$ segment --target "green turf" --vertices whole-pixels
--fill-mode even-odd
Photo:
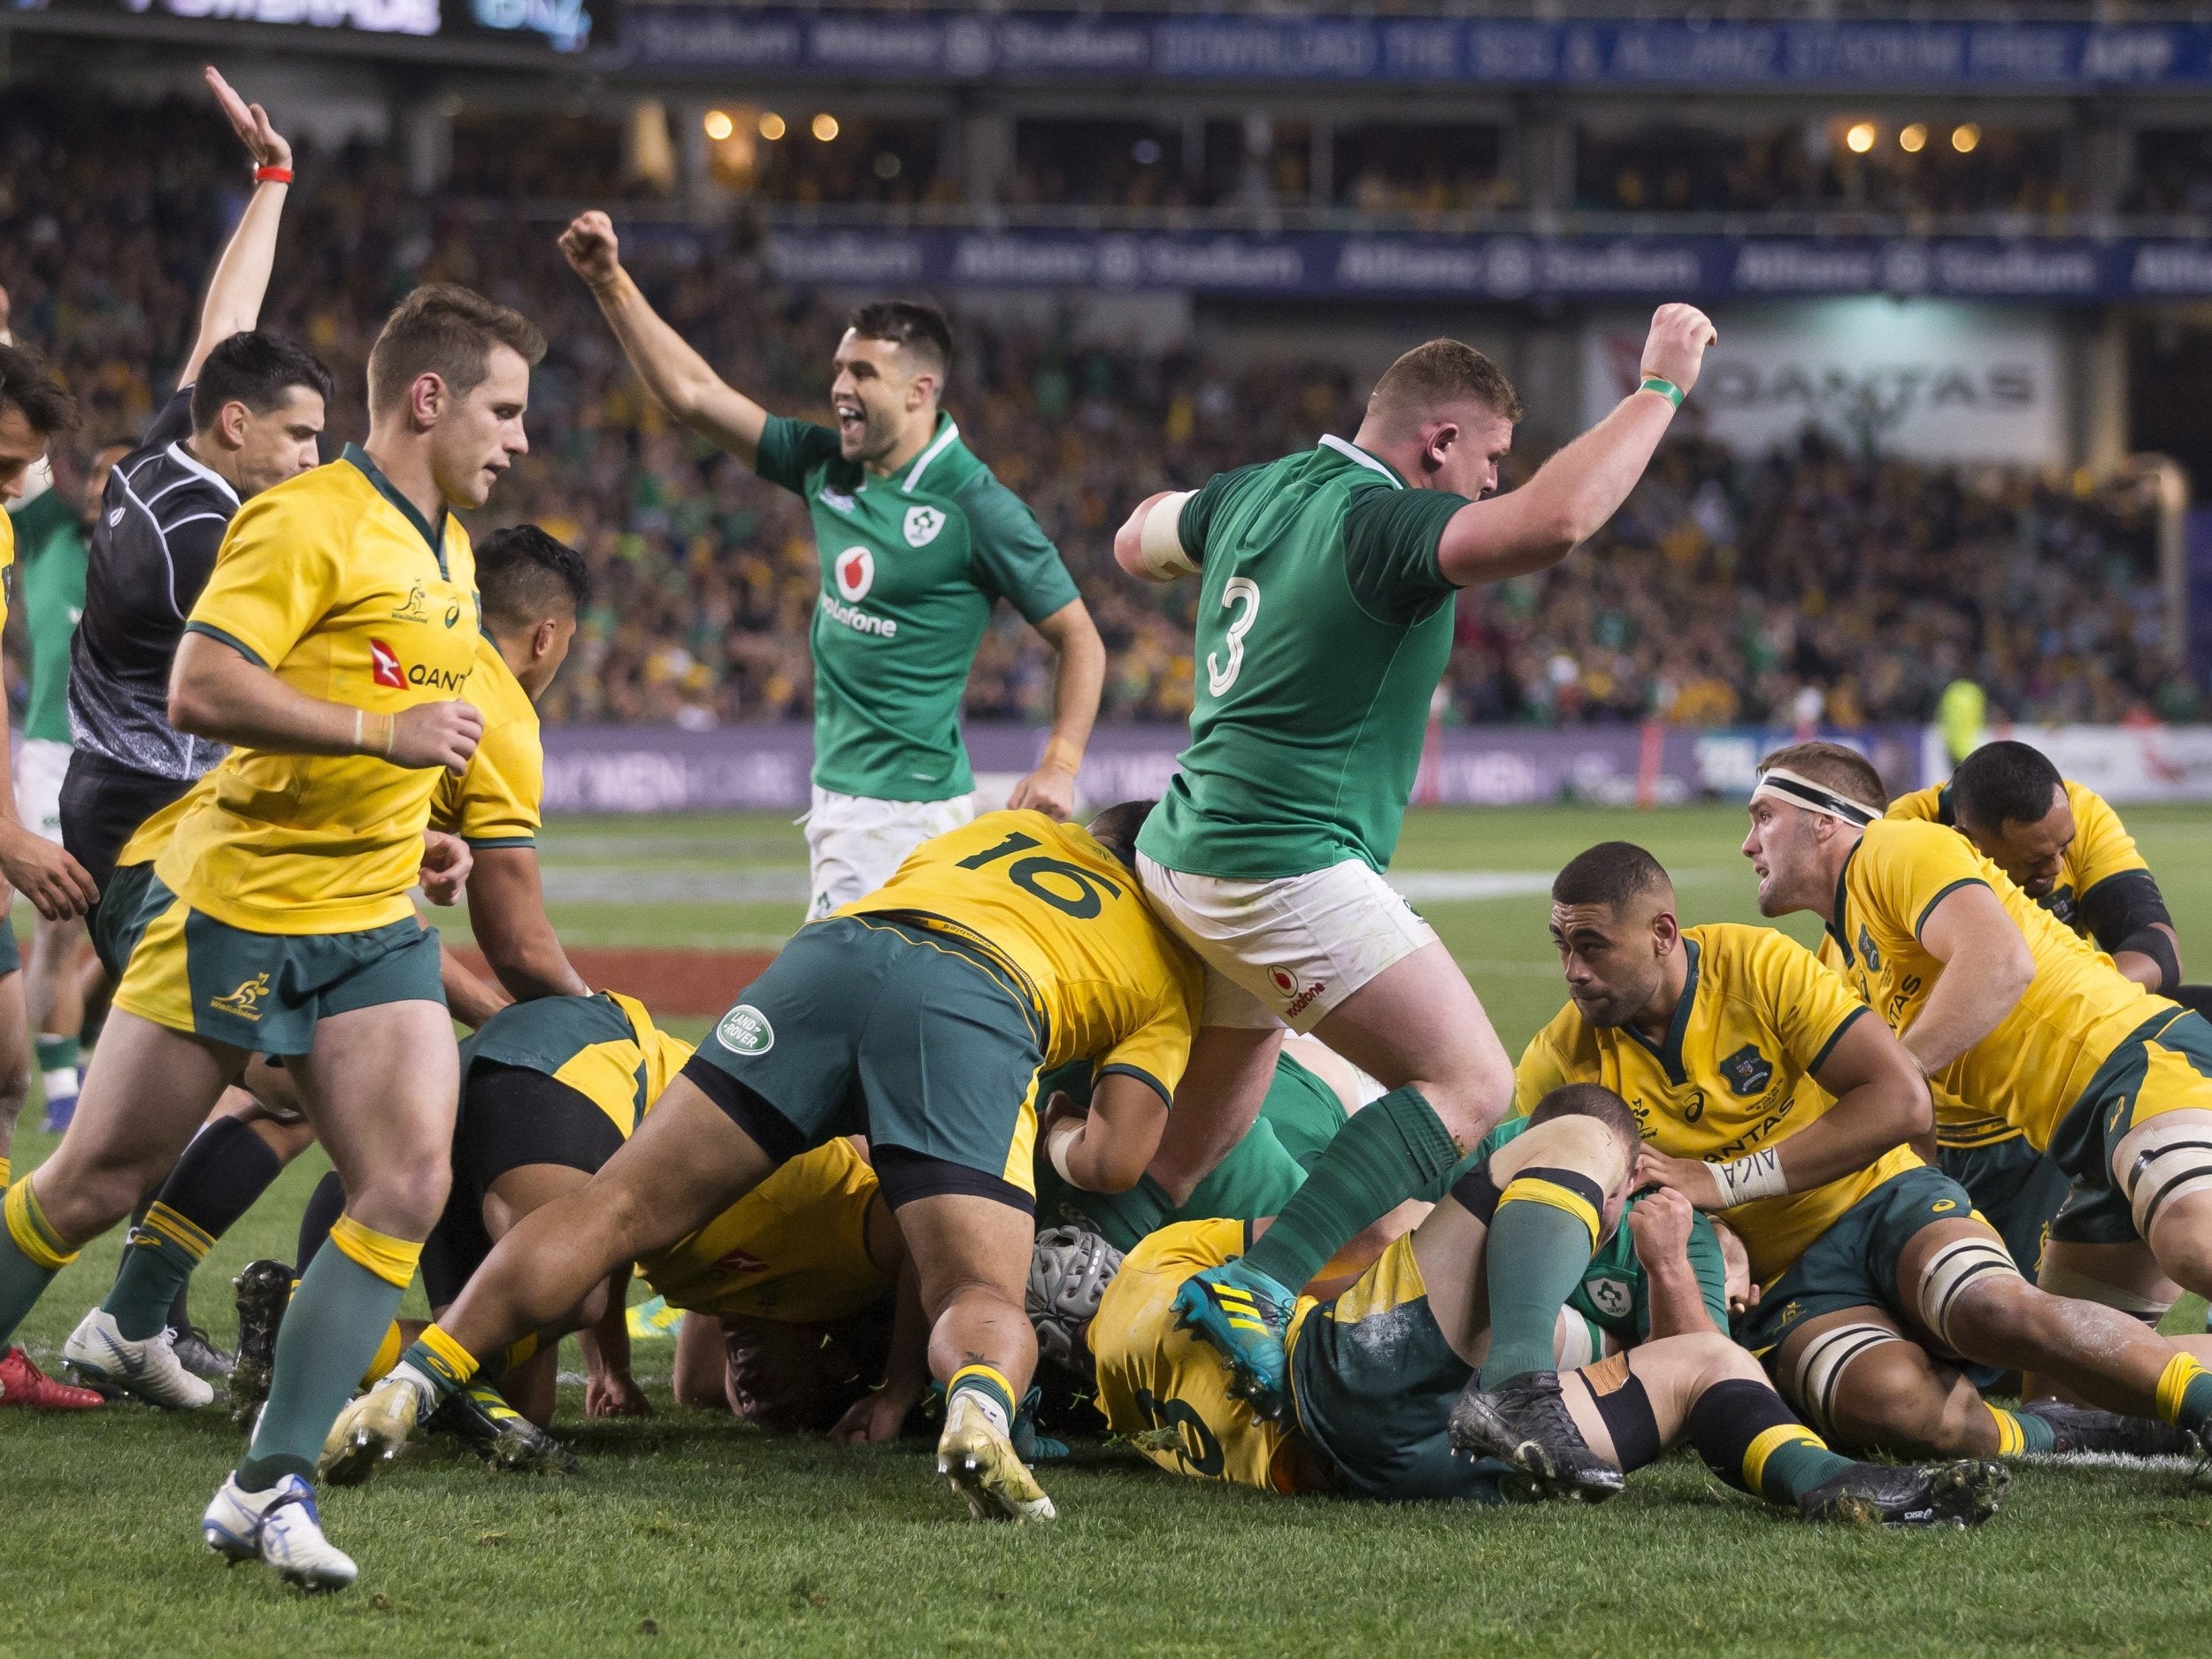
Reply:
[[[1231,1493],[1160,1476],[1123,1453],[1095,1448],[1045,1476],[1065,1519],[1025,1533],[969,1526],[914,1446],[862,1452],[771,1439],[669,1402],[665,1344],[638,1347],[639,1369],[660,1415],[646,1425],[582,1425],[573,1387],[563,1407],[588,1469],[562,1485],[495,1479],[437,1456],[409,1462],[373,1488],[327,1499],[333,1535],[365,1562],[365,1581],[348,1595],[308,1602],[254,1569],[227,1572],[198,1549],[193,1523],[238,1444],[219,1412],[173,1419],[125,1408],[93,1419],[0,1418],[0,1655],[163,1654],[1038,1654],[1859,1655],[2198,1654],[2212,1645],[2211,1494],[2192,1495],[2178,1472],[2039,1466],[2021,1470],[2008,1511],[1976,1534],[1883,1536],[1801,1528],[1754,1509],[1681,1458],[1632,1480],[1629,1494],[1600,1511],[1395,1509]],[[1647,844],[1677,873],[1686,921],[1755,917],[1738,810],[1690,809],[1647,816],[1566,810],[1417,814],[1409,822],[1400,869],[1547,872],[1593,841],[1627,834]],[[764,817],[566,821],[544,838],[548,870],[593,892],[631,873],[696,872],[703,886],[803,869],[797,832]],[[1425,904],[1516,1048],[1561,1002],[1540,896]],[[752,947],[787,934],[798,906],[772,899],[627,903],[586,898],[556,905],[563,931],[580,943]],[[2212,969],[2212,816],[2141,808],[2128,813],[2181,926]],[[299,1205],[321,1165],[312,1154],[218,1249],[201,1281],[199,1311],[226,1340],[232,1325],[221,1281],[253,1255],[288,1254]],[[104,1286],[118,1246],[107,1240],[64,1276],[22,1333],[46,1357]],[[30,1168],[51,1142],[19,1134],[18,1168]]]

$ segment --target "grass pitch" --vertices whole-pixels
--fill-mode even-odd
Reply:
[[[226,1572],[197,1543],[196,1516],[240,1446],[220,1410],[172,1417],[127,1407],[73,1419],[0,1414],[0,1655],[844,1654],[1254,1655],[1833,1655],[2200,1654],[2212,1647],[2211,1494],[2193,1494],[2177,1469],[2021,1467],[2006,1512],[1974,1534],[1878,1535],[1796,1526],[1722,1490],[1685,1455],[1639,1476],[1601,1511],[1378,1506],[1227,1492],[1161,1475],[1122,1450],[1089,1445],[1042,1473],[1065,1518],[1027,1531],[973,1527],[933,1476],[923,1443],[862,1450],[774,1439],[670,1402],[667,1344],[638,1344],[636,1363],[658,1415],[646,1423],[585,1424],[577,1387],[565,1388],[563,1424],[587,1467],[567,1482],[495,1478],[438,1454],[408,1461],[369,1489],[326,1495],[325,1522],[365,1568],[355,1590],[309,1601],[256,1568]],[[1756,919],[1739,810],[1696,808],[1645,816],[1567,809],[1415,814],[1396,870],[1428,872],[1432,890],[1465,891],[1455,872],[1528,875],[1503,897],[1423,900],[1515,1050],[1562,1002],[1540,879],[1595,840],[1640,839],[1674,872],[1685,921]],[[796,923],[803,848],[787,823],[767,816],[565,821],[543,842],[556,923],[577,944],[770,948]],[[2212,970],[2212,818],[2200,810],[2136,809],[2128,814],[2204,975]],[[199,1317],[228,1342],[227,1277],[254,1256],[288,1256],[300,1204],[324,1165],[311,1154],[214,1253],[196,1286]],[[21,1335],[43,1362],[104,1289],[120,1240],[111,1236],[63,1275]],[[17,1170],[35,1166],[51,1141],[19,1133]],[[2173,1327],[2203,1317],[2192,1298]]]

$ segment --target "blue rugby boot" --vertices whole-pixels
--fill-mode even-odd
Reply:
[[[1286,1334],[1296,1295],[1269,1276],[1237,1258],[1192,1275],[1179,1287],[1172,1304],[1179,1327],[1189,1330],[1213,1347],[1231,1368],[1231,1391],[1248,1401],[1260,1417],[1279,1421],[1287,1411]]]

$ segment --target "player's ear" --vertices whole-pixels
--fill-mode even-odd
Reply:
[[[410,384],[407,395],[407,405],[411,422],[418,427],[425,429],[435,425],[449,402],[449,390],[442,377],[434,371],[425,371]]]
[[[223,443],[227,447],[234,449],[242,448],[250,411],[244,403],[234,400],[224,404],[218,413],[217,427]]]
[[[1673,949],[1680,936],[1678,919],[1672,910],[1663,909],[1654,918],[1651,925],[1654,941],[1659,954],[1664,955]]]
[[[1463,435],[1457,422],[1444,419],[1432,427],[1425,449],[1425,457],[1432,470],[1440,470],[1447,461],[1453,447]]]

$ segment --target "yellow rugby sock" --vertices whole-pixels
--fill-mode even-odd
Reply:
[[[499,1355],[495,1363],[497,1370],[503,1374],[533,1359],[541,1349],[541,1340],[537,1333],[530,1333],[508,1345]]]
[[[4,1227],[0,1227],[0,1348],[4,1348],[17,1326],[35,1304],[58,1269],[74,1257],[46,1221],[27,1177],[7,1187],[4,1204]]]
[[[2212,1374],[2189,1353],[2177,1353],[2163,1369],[2156,1386],[2156,1412],[2162,1420],[2193,1432],[2212,1418]]]
[[[352,1261],[386,1282],[404,1289],[412,1280],[423,1248],[422,1242],[402,1240],[372,1230],[349,1215],[342,1215],[331,1228],[328,1242]]]
[[[435,1323],[426,1327],[402,1357],[439,1387],[441,1397],[472,1380],[480,1368],[478,1359]]]

